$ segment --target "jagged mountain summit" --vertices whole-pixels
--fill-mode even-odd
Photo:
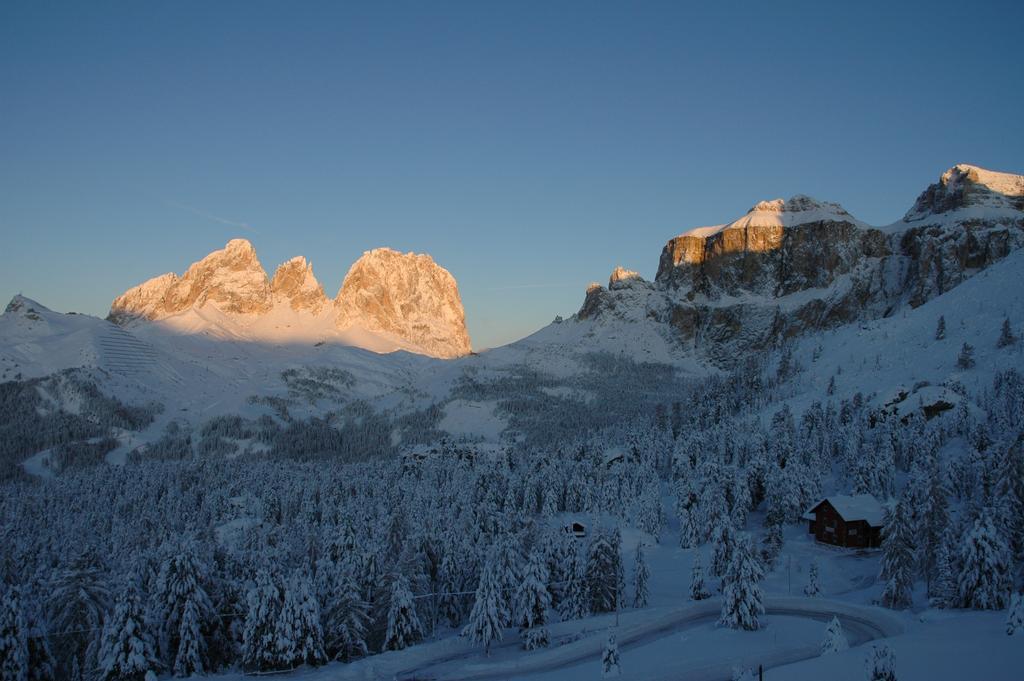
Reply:
[[[691,351],[717,365],[732,366],[750,352],[775,347],[795,336],[848,323],[888,316],[904,304],[914,308],[943,293],[1024,245],[1024,176],[995,172],[962,163],[944,172],[937,183],[926,188],[903,219],[889,226],[873,227],[856,219],[839,205],[802,196],[759,202],[744,216],[730,223],[693,229],[669,240],[663,249],[654,283],[619,268],[613,273],[607,288],[592,283],[574,322],[602,325],[649,325],[673,348]]]
[[[190,266],[182,276],[168,272],[136,286],[114,300],[108,318],[119,325],[135,327],[149,321],[180,333],[201,333],[217,337],[274,342],[338,341],[384,353],[399,349],[449,359],[472,351],[462,304],[455,278],[426,254],[402,253],[384,247],[367,252],[352,266],[336,298],[328,299],[305,257],[298,256],[279,266],[272,279],[267,275],[252,245],[244,239],[236,239]]]

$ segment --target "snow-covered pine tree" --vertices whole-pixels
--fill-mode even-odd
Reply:
[[[945,338],[946,330],[946,324],[944,316],[940,316],[938,320],[934,337],[937,340],[942,340]]]
[[[28,681],[53,681],[56,677],[56,662],[50,648],[49,641],[42,615],[36,602],[29,602],[25,608],[28,627],[28,658],[29,664]]]
[[[368,615],[366,603],[362,599],[358,586],[353,577],[347,573],[342,574],[335,584],[335,589],[323,615],[323,628],[326,652],[334,659],[346,662],[367,654],[366,633]]]
[[[911,604],[914,572],[914,540],[909,511],[906,500],[902,498],[891,512],[887,513],[883,533],[880,577],[885,583],[881,602],[887,607],[899,609],[907,607]]]
[[[15,589],[0,582],[0,678],[4,681],[27,681],[29,670],[28,645],[28,627],[19,596]]]
[[[1006,624],[1007,635],[1024,634],[1024,596],[1019,592],[1011,593]]]
[[[275,627],[283,602],[283,593],[273,577],[267,570],[259,570],[256,575],[254,587],[247,594],[247,610],[243,630],[242,667],[247,671],[268,671],[276,668]]]
[[[485,654],[489,656],[489,649],[492,642],[502,640],[503,630],[509,623],[510,613],[506,606],[506,600],[500,592],[502,580],[497,573],[501,564],[497,556],[498,547],[493,545],[480,576],[480,581],[476,591],[474,603],[469,617],[469,621],[463,632],[472,642],[484,644]]]
[[[974,349],[971,345],[965,342],[962,346],[961,350],[958,356],[957,363],[958,368],[965,370],[971,369],[975,366]]]
[[[540,551],[534,550],[530,554],[522,572],[522,576],[515,593],[514,604],[515,619],[519,626],[524,648],[530,650],[547,646],[549,642],[549,634],[547,628],[547,611],[551,603],[547,586],[548,578],[545,557]]]
[[[1017,339],[1011,328],[1009,317],[1005,318],[1001,328],[1001,332],[996,345],[997,348],[1002,348],[1010,346],[1016,343]]]
[[[872,647],[866,662],[867,681],[897,681],[895,670],[895,656],[891,648],[885,644],[881,644]]]
[[[744,533],[736,537],[729,566],[724,577],[723,603],[719,623],[728,627],[755,630],[759,628],[758,616],[764,612],[760,582],[763,576],[763,570],[751,543],[750,536]]]
[[[718,577],[723,577],[728,569],[735,546],[735,534],[730,521],[727,517],[721,517],[713,533],[714,546],[712,556],[712,563],[711,570],[712,574]]]
[[[415,604],[408,580],[403,574],[396,574],[392,582],[387,617],[387,628],[382,648],[384,650],[401,650],[423,639],[423,628],[416,611]]]
[[[822,643],[821,654],[824,655],[841,652],[848,649],[849,644],[841,625],[837,617],[833,617],[826,627],[825,635]]]
[[[172,668],[179,653],[181,631],[192,631],[188,628],[182,630],[181,621],[186,603],[191,600],[198,619],[198,629],[201,637],[215,624],[216,614],[206,589],[208,579],[205,568],[198,556],[198,548],[194,541],[187,539],[170,551],[160,567],[151,596],[153,621],[157,622],[160,629],[157,637],[158,649],[164,663]],[[206,672],[205,641],[200,645],[190,641],[190,646],[204,651],[201,658],[204,667],[194,670],[198,673]]]
[[[993,524],[991,510],[987,508],[981,510],[973,526],[963,537],[959,563],[960,567],[956,588],[956,603],[958,607],[999,610],[1005,607],[1011,584],[1011,560],[1009,549],[1003,536]]]
[[[147,631],[140,596],[133,579],[122,591],[117,598],[113,614],[105,624],[98,656],[99,666],[97,672],[97,681],[143,681],[147,672],[162,668],[156,653],[155,642]]]
[[[767,526],[765,535],[762,542],[762,547],[761,554],[766,566],[771,566],[775,561],[781,551],[784,541],[782,527],[781,523],[772,523]]]
[[[100,636],[111,602],[105,574],[105,569],[94,553],[86,551],[74,558],[70,565],[57,572],[51,586],[46,608],[50,630],[56,633],[51,636],[61,664],[65,670],[70,670],[73,661],[94,670]]]
[[[699,550],[694,549],[691,575],[690,592],[690,596],[691,600],[698,601],[709,598],[712,595],[706,586]]]
[[[808,574],[808,580],[804,590],[804,594],[809,597],[815,597],[820,595],[821,591],[819,583],[819,571],[818,564],[815,560],[810,563]]]
[[[647,565],[643,542],[638,542],[636,549],[634,563],[634,591],[633,608],[642,608],[647,607],[649,599],[649,569]]]
[[[621,558],[617,549],[613,542],[616,535],[605,530],[598,530],[588,549],[586,565],[586,581],[589,598],[589,611],[593,613],[612,612],[617,609],[621,578]]]
[[[621,672],[620,661],[620,655],[614,631],[609,630],[605,645],[602,654],[602,678],[614,678],[620,676]]]
[[[563,621],[583,618],[590,614],[589,603],[589,593],[585,574],[586,566],[579,553],[578,540],[570,535],[564,549],[562,572],[564,576],[565,583],[562,589],[562,598],[558,606],[560,616]]]
[[[198,607],[192,598],[188,596],[182,609],[179,621],[179,629],[177,637],[176,655],[173,664],[173,674],[178,677],[187,677],[203,673],[207,666],[206,655],[206,643],[201,631],[201,618]]]
[[[293,573],[286,588],[281,609],[274,625],[275,655],[278,668],[293,669],[304,664],[317,667],[327,662],[327,657],[324,648],[324,639],[320,619],[320,607],[313,592],[311,581],[305,569],[300,568]]]
[[[936,553],[934,575],[929,591],[930,601],[934,607],[946,608],[955,606],[957,598],[957,577],[952,554],[948,546],[949,542],[948,536],[942,536]]]

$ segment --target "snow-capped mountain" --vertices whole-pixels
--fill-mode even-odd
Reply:
[[[666,341],[684,351],[692,351],[719,366],[730,366],[751,352],[777,346],[788,338],[857,321],[889,316],[901,305],[918,306],[952,288],[1024,244],[1024,177],[960,164],[942,174],[939,182],[926,189],[903,219],[886,227],[872,227],[854,218],[838,204],[818,201],[805,196],[759,202],[744,216],[730,223],[693,229],[669,240],[662,252],[654,283],[616,269],[607,287],[590,285],[582,308],[568,324],[608,325],[641,324],[652,326]]]
[[[278,267],[272,279],[268,277],[250,242],[238,238],[189,267],[182,277],[169,272],[136,286],[114,300],[108,318],[121,326],[132,327],[151,322],[177,333],[202,334],[220,338],[276,342],[338,342],[379,352],[404,350],[446,359],[470,353],[471,347],[456,279],[427,255],[404,254],[383,247],[366,253],[352,266],[335,300],[328,299],[305,257],[296,257]]]

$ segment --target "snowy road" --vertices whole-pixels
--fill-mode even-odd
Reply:
[[[415,668],[402,671],[394,678],[404,681],[427,679],[441,681],[471,681],[508,678],[550,671],[598,659],[604,644],[604,636],[596,635],[557,647],[520,655],[510,660],[453,664],[480,655],[464,653],[427,661]],[[903,627],[893,614],[885,610],[822,599],[779,597],[765,599],[766,615],[794,617],[825,621],[834,616],[838,617],[852,645],[859,645],[875,639],[897,635],[903,632]],[[706,659],[695,665],[694,661],[681,657],[673,663],[667,662],[663,671],[654,677],[646,673],[644,678],[654,681],[714,681],[731,679],[734,667],[755,667],[762,664],[766,669],[815,657],[821,652],[817,641],[812,644],[769,651],[758,651],[737,655],[733,650],[719,662],[707,664]],[[620,626],[616,631],[620,650],[628,650],[680,631],[715,621],[719,617],[720,601],[712,599],[679,608],[656,608],[642,621]]]

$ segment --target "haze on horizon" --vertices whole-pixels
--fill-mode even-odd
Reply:
[[[183,269],[235,236],[250,239],[268,271],[296,254],[308,257],[330,297],[361,252],[380,246],[428,253],[457,278],[474,347],[485,348],[515,340],[580,307],[587,281],[604,281],[616,264],[653,276],[664,241],[685,229],[737,219],[757,201],[801,193],[840,203],[862,221],[884,225],[901,217],[916,194],[956,162],[1021,173],[1022,75],[1003,46],[1016,44],[1024,9],[1007,3],[872,3],[827,7],[802,1],[779,8],[714,8],[651,2],[638,7],[516,2],[515,6],[312,3],[297,7],[267,3],[93,5],[8,3],[0,7],[0,215],[0,296],[24,293],[55,309],[105,315],[114,296],[155,275]]]

